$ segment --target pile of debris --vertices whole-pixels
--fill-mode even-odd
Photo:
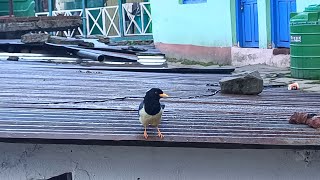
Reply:
[[[80,16],[43,16],[41,17],[10,17],[0,18],[0,39],[6,39],[4,40],[0,40],[0,49],[5,52],[10,53],[21,53],[40,52],[43,54],[51,54],[51,55],[67,57],[78,58],[76,62],[79,63],[93,61],[90,63],[108,62],[129,63],[132,65],[165,65],[166,60],[165,55],[155,49],[151,42],[134,42],[130,41],[118,42],[111,42],[109,38],[104,36],[98,36],[82,39],[80,35],[76,35],[76,38],[72,38],[53,36],[52,33],[46,33],[49,32],[61,32],[76,29],[82,26],[82,21]],[[11,57],[7,59],[14,60],[20,59]],[[18,38],[21,41],[17,41]]]
[[[229,74],[234,71],[234,68],[220,68],[204,69],[200,68],[196,69],[192,68],[168,68],[165,55],[155,48],[152,40],[142,41],[117,41],[117,39],[109,39],[108,37],[100,35],[83,38],[80,32],[73,30],[81,28],[82,24],[81,17],[75,16],[53,16],[51,17],[35,17],[21,18],[11,17],[0,20],[0,47],[0,51],[4,51],[0,55],[0,59],[5,59],[13,61],[31,61],[61,63],[71,63],[83,65],[87,68],[100,66],[105,70],[145,72],[174,73],[194,73]],[[66,32],[74,32],[74,38],[66,37]]]
[[[21,38],[21,42],[27,45],[44,45],[50,49],[58,49],[66,51],[70,54],[85,59],[102,62],[104,61],[113,62],[133,63],[137,64],[150,65],[162,65],[166,62],[165,55],[160,52],[156,50],[154,46],[145,46],[141,45],[133,46],[120,46],[110,42],[109,38],[91,39],[84,39],[68,38],[55,36],[51,36],[47,34],[43,33],[39,33],[35,34],[30,33],[22,36]]]

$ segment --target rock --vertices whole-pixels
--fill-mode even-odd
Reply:
[[[83,42],[85,41],[81,42],[81,40],[78,45],[78,46],[87,47],[93,48],[94,47],[94,43],[90,42]]]
[[[9,61],[18,61],[19,59],[19,57],[15,56],[10,56],[6,59]]]
[[[79,39],[68,38],[55,36],[51,36],[48,41],[49,42],[55,44],[73,45],[77,45],[83,47],[94,47],[94,43],[90,42],[87,42],[83,40]]]
[[[104,37],[100,36],[99,38],[98,36],[98,41],[102,43],[109,44],[110,42],[110,38],[106,37]]]
[[[48,42],[50,35],[48,34],[42,33],[38,33],[32,34],[34,33],[27,33],[29,34],[22,35],[21,38],[21,42],[25,43],[25,44],[42,43]]]
[[[260,94],[263,90],[263,80],[260,75],[259,71],[255,71],[253,72],[245,73],[237,75],[230,77],[224,78],[219,82],[221,87],[221,93],[229,94],[233,94],[252,95],[256,95]]]
[[[71,39],[63,37],[51,36],[48,41],[49,42],[55,44],[73,45],[79,45],[80,43],[84,43],[84,41],[83,40],[75,39]]]

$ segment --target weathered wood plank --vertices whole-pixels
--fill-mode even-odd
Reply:
[[[47,17],[12,17],[4,19],[0,19],[0,33],[17,32],[21,32],[42,31],[54,31],[56,30],[61,31],[70,29],[74,29],[81,26],[82,22],[81,17],[75,16],[49,16]]]

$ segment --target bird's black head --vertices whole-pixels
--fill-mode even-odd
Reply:
[[[160,101],[159,100],[161,99],[159,98],[168,97],[168,95],[164,93],[161,89],[157,88],[154,88],[150,89],[150,90],[146,92],[145,99],[154,100]]]
[[[147,114],[152,115],[156,115],[161,109],[161,105],[159,101],[161,99],[159,98],[168,97],[161,89],[157,88],[153,88],[148,91],[147,91],[143,101],[144,103],[144,107]]]

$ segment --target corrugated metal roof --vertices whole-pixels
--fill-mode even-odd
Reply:
[[[0,61],[0,80],[1,84],[0,97],[0,136],[1,140],[12,139],[83,140],[98,140],[102,142],[115,141],[126,144],[158,142],[157,145],[182,144],[189,146],[204,145],[232,144],[291,146],[320,146],[320,132],[305,125],[293,125],[288,123],[289,117],[296,111],[317,113],[320,107],[319,94],[289,91],[284,88],[267,88],[260,96],[240,96],[219,94],[211,96],[219,87],[213,86],[218,80],[226,75],[176,74],[100,71],[91,71],[72,69],[58,69],[70,65],[41,64],[17,62]],[[137,108],[145,92],[152,87],[159,87],[172,97],[162,101],[167,105],[161,128],[165,137],[162,141],[156,135],[156,131],[153,127],[148,129],[150,139],[146,142],[143,138],[143,128],[138,121]]]

